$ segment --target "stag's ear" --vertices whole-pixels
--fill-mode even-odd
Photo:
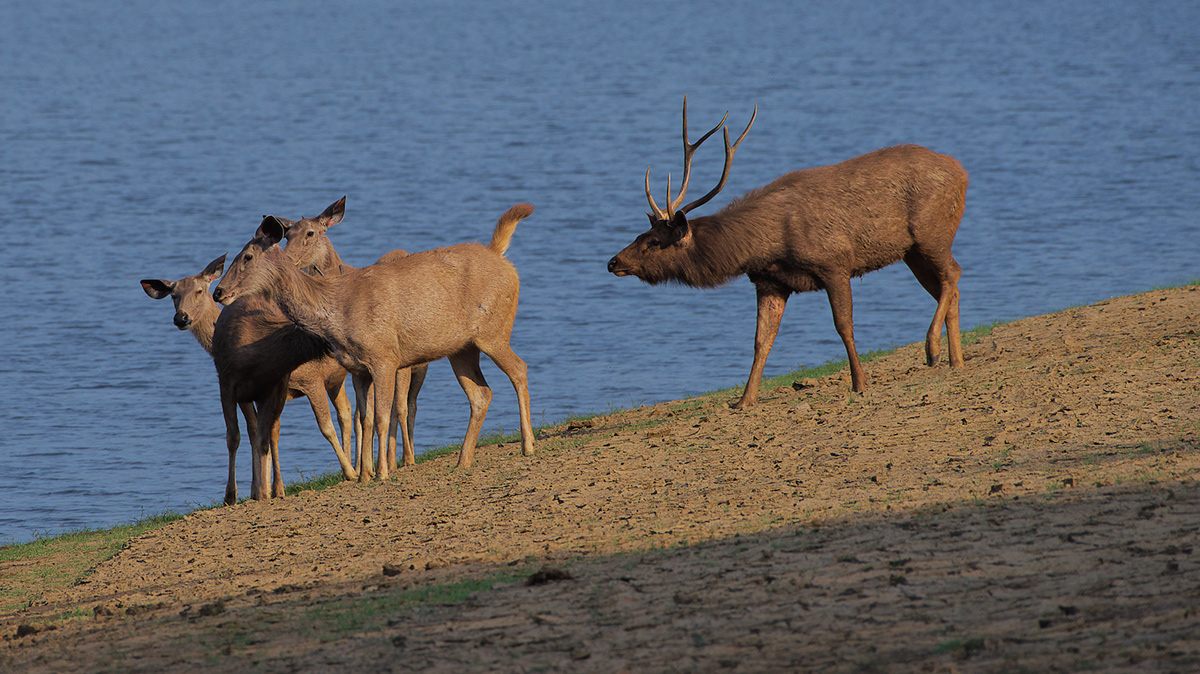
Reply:
[[[688,244],[691,239],[691,230],[685,214],[682,212],[676,212],[667,226],[669,238],[669,242],[673,244],[678,243]]]
[[[268,245],[273,245],[278,243],[285,237],[287,226],[282,219],[272,215],[265,216],[256,233],[256,238],[260,237],[266,239]]]
[[[175,287],[175,283],[170,281],[159,279],[146,279],[139,282],[147,295],[154,299],[162,299],[169,296]]]
[[[227,254],[223,255],[209,263],[200,276],[204,280],[209,283],[222,275]]]
[[[336,202],[331,205],[316,219],[327,227],[331,227],[339,223],[342,219],[344,215],[346,197],[344,196]]]

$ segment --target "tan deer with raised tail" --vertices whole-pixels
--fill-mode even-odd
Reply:
[[[264,219],[260,235],[247,244],[233,261],[213,294],[216,300],[225,304],[247,294],[265,293],[299,329],[329,344],[340,363],[354,374],[369,377],[374,388],[375,435],[386,443],[397,369],[447,357],[471,405],[471,414],[458,465],[470,467],[477,439],[492,395],[479,367],[479,354],[487,354],[511,380],[517,395],[524,455],[535,451],[525,364],[508,345],[518,305],[519,279],[514,267],[504,256],[518,222],[532,213],[534,207],[522,203],[509,209],[498,221],[489,246],[466,243],[414,254],[328,278],[306,276],[290,262],[278,244],[284,237],[284,227],[272,215]],[[380,462],[379,478],[386,478],[387,464]]]

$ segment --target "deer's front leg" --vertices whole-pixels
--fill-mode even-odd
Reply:
[[[754,358],[752,368],[742,398],[732,406],[738,410],[757,403],[761,377],[779,328],[786,304],[788,293],[775,288],[756,285],[757,303],[757,322],[754,349]]]

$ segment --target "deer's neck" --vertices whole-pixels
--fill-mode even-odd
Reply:
[[[684,250],[685,256],[675,269],[681,282],[694,287],[709,288],[721,285],[736,277],[746,273],[753,264],[755,255],[752,246],[748,245],[747,232],[742,232],[735,222],[720,214],[695,218],[690,222],[692,241]]]
[[[215,301],[211,301],[211,296],[209,295],[206,302],[200,315],[193,318],[189,330],[198,342],[207,353],[212,354],[215,325],[219,316],[221,308]]]
[[[276,264],[277,276],[269,291],[269,299],[273,300],[285,316],[300,329],[330,343],[336,344],[342,341],[344,321],[340,310],[339,289],[336,275],[333,279],[306,275],[281,255]]]

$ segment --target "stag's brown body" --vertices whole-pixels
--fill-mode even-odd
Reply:
[[[266,293],[298,328],[330,344],[338,360],[351,372],[369,377],[375,387],[375,422],[377,437],[386,439],[397,369],[447,357],[471,404],[471,416],[458,464],[468,467],[492,395],[479,367],[479,353],[487,354],[510,379],[517,393],[524,454],[534,453],[525,363],[508,346],[518,304],[519,280],[515,268],[503,257],[517,223],[534,209],[526,203],[511,208],[499,220],[490,245],[462,244],[418,253],[329,278],[308,277],[291,264],[277,244],[284,230],[264,219],[264,236],[252,240],[234,260],[213,296],[225,303],[243,294]],[[386,477],[386,464],[381,463],[380,478]]]
[[[229,466],[225,503],[237,502],[235,459],[240,440],[236,409],[241,408],[252,444],[260,442],[259,421],[263,421],[261,441],[268,443],[273,464],[272,492],[281,497],[284,491],[278,456],[279,413],[284,402],[303,396],[308,399],[321,432],[334,449],[346,479],[358,477],[349,460],[351,408],[343,386],[347,371],[330,357],[325,346],[295,328],[272,303],[250,296],[222,310],[208,291],[209,284],[221,274],[225,256],[213,261],[202,273],[173,282],[154,278],[141,281],[146,293],[157,300],[170,296],[176,305],[175,325],[190,332],[212,357],[217,371],[226,430]],[[340,440],[324,397],[333,402],[341,429]]]
[[[963,364],[958,322],[958,281],[962,271],[951,255],[951,246],[964,209],[967,174],[955,159],[914,145],[885,148],[835,165],[792,172],[735,200],[711,216],[686,219],[685,213],[712,197],[726,180],[736,143],[731,150],[726,132],[726,170],[716,191],[677,212],[659,210],[646,190],[656,214],[651,216],[652,228],[611,260],[608,269],[617,276],[634,275],[649,283],[677,282],[705,289],[745,274],[756,287],[758,310],[754,363],[739,408],[755,403],[765,362],[776,335],[787,299],[792,293],[825,290],[830,302],[836,328],[846,347],[854,391],[864,391],[866,383],[853,340],[851,279],[902,260],[939,304],[926,337],[927,363],[934,364],[939,356],[942,324],[946,325],[951,366]],[[687,146],[685,109],[685,183],[692,146]]]

